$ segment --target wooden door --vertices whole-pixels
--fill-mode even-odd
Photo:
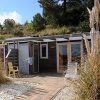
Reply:
[[[39,71],[39,44],[35,43],[34,44],[34,73],[38,73]]]
[[[57,60],[58,63],[58,67],[57,65],[58,69],[58,72],[63,72],[66,68],[66,67],[68,60],[67,48],[67,44],[59,44],[57,50],[59,51],[57,52],[58,58],[57,56],[58,62]]]

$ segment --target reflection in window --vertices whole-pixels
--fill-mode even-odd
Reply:
[[[72,56],[80,56],[80,44],[72,44]]]
[[[67,65],[67,45],[60,45],[59,48],[59,64],[62,65]]]
[[[80,44],[72,44],[71,47],[72,57],[72,61],[80,62],[81,51]]]

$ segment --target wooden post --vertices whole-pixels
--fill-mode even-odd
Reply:
[[[68,63],[71,62],[71,55],[72,57],[71,52],[71,42],[69,40],[67,47],[68,60]]]

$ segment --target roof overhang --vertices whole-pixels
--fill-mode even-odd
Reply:
[[[69,40],[82,40],[82,37],[69,37]]]
[[[56,41],[60,42],[61,41],[68,41],[68,39],[62,38],[56,38]]]
[[[4,40],[4,43],[11,43],[9,42],[14,43],[20,42],[18,43],[22,42],[20,43],[32,41],[33,42],[38,42],[36,43],[41,42],[54,42],[55,41],[59,42],[63,41],[61,42],[68,41],[75,41],[82,40],[83,39],[82,34],[83,33],[79,34],[71,34],[57,35],[48,36],[34,37],[23,37],[9,38]],[[90,35],[87,35],[87,39],[91,39]]]

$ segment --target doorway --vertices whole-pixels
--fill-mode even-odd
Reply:
[[[81,42],[68,42],[66,43],[58,43],[57,46],[57,72],[60,73],[61,73],[66,69],[68,62],[76,62],[80,63],[82,52],[82,47]]]
[[[61,44],[57,44],[57,72],[63,73],[62,72],[64,71],[66,64],[67,66],[68,59],[68,55],[67,50],[68,52],[67,48],[68,49],[67,43],[59,43]]]

